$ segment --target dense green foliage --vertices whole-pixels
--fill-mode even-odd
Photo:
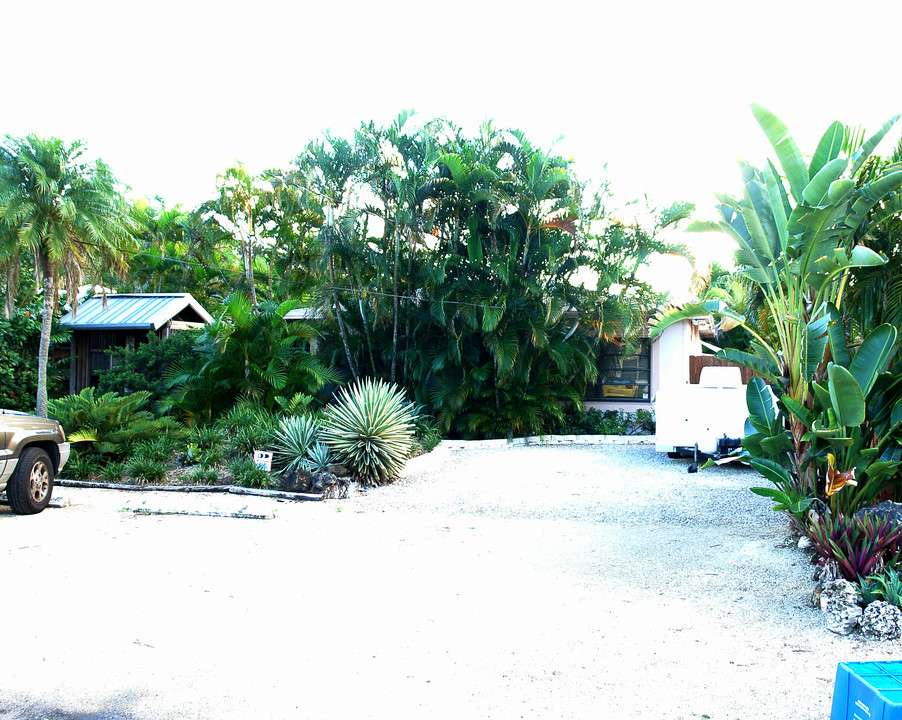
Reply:
[[[180,435],[184,430],[173,418],[156,418],[147,408],[149,392],[138,392],[123,396],[112,392],[98,395],[92,387],[77,394],[50,401],[50,416],[58,420],[65,430],[68,440],[84,454],[91,454],[102,457],[105,461],[122,459],[128,455],[138,442],[157,439],[163,434]]]
[[[722,222],[699,226],[726,233],[737,242],[736,261],[740,272],[758,291],[768,322],[757,325],[720,299],[663,312],[652,332],[653,336],[678,319],[714,314],[744,328],[752,336],[751,353],[726,348],[719,354],[756,371],[761,376],[748,385],[749,413],[755,432],[742,442],[747,454],[773,466],[765,473],[799,516],[806,497],[830,500],[836,510],[850,512],[875,498],[889,480],[895,479],[902,453],[900,386],[895,374],[887,372],[898,337],[890,325],[871,328],[859,350],[853,351],[842,311],[845,288],[854,269],[883,267],[886,260],[861,242],[869,225],[897,213],[902,171],[890,165],[869,183],[857,184],[855,176],[896,118],[865,143],[852,144],[843,126],[835,122],[827,129],[809,163],[805,162],[785,126],[765,109],[755,106],[752,110],[774,148],[784,173],[782,177],[771,162],[762,170],[744,165],[744,197],[720,196]],[[855,487],[855,473],[864,481],[860,489],[839,491],[845,486]]]
[[[9,319],[0,319],[0,407],[25,412],[34,412],[38,382],[37,373],[37,358],[40,344],[41,324],[40,305],[33,303],[26,306],[16,308]],[[68,361],[49,363],[48,392],[50,397],[59,397],[64,390],[68,390],[68,381],[66,367]],[[69,332],[54,322],[51,338],[53,344],[68,342]]]
[[[343,365],[350,376],[382,377],[401,385],[438,420],[442,433],[465,437],[499,437],[550,432],[563,418],[563,408],[580,403],[587,383],[596,378],[596,348],[600,339],[632,340],[657,298],[636,274],[653,253],[676,250],[659,239],[659,231],[682,220],[690,208],[680,205],[655,213],[652,229],[619,222],[603,208],[603,194],[589,195],[570,170],[570,162],[534,146],[522,133],[484,125],[478,136],[470,139],[449,123],[437,121],[418,126],[404,113],[387,129],[363,125],[352,142],[331,137],[308,146],[285,181],[295,185],[308,207],[320,215],[319,247],[328,283],[318,295],[329,333],[323,348],[334,363]]]
[[[308,346],[317,334],[307,323],[285,321],[285,315],[298,304],[290,300],[277,305],[264,301],[255,311],[242,295],[233,295],[221,317],[203,329],[196,339],[190,355],[171,365],[163,372],[167,383],[173,390],[165,406],[185,417],[190,422],[211,422],[238,402],[249,403],[270,412],[279,411],[294,412],[314,402],[316,394],[328,384],[340,381],[340,376],[308,351]]]
[[[721,230],[737,242],[736,262],[744,281],[734,292],[713,292],[705,302],[663,312],[651,334],[682,318],[712,314],[749,333],[748,352],[727,347],[719,354],[759,373],[748,384],[747,401],[752,432],[744,438],[741,456],[772,485],[752,490],[774,501],[774,510],[788,512],[798,530],[808,534],[823,563],[834,566],[846,580],[859,583],[865,603],[882,596],[896,604],[902,528],[893,521],[861,517],[855,512],[882,498],[902,496],[902,368],[897,360],[900,280],[898,233],[902,199],[902,167],[898,153],[890,160],[868,157],[899,117],[892,118],[871,139],[833,122],[806,163],[784,124],[766,110],[755,105],[752,110],[775,150],[783,175],[771,161],[766,168],[743,167],[744,192],[742,198],[720,197],[721,222],[700,228]]]
[[[29,253],[42,280],[43,303],[41,337],[38,353],[38,377],[36,412],[46,418],[48,397],[47,386],[50,338],[54,313],[57,308],[60,279],[65,278],[68,297],[74,300],[85,273],[89,272],[102,281],[104,270],[117,271],[123,270],[122,251],[131,241],[132,224],[112,173],[101,160],[89,164],[82,159],[83,148],[80,142],[68,145],[57,139],[45,140],[30,134],[25,140],[8,137],[0,147],[0,241],[6,246],[3,252],[7,269],[7,292],[12,278],[19,271],[9,272],[22,259],[23,251]]]
[[[140,343],[132,350],[125,348],[113,348],[109,352],[113,357],[113,368],[99,371],[99,380],[97,388],[98,393],[115,392],[128,393],[145,391],[149,393],[149,404],[152,408],[169,395],[170,390],[164,379],[164,375],[169,367],[189,356],[196,344],[199,331],[178,331],[161,341],[155,333],[148,333],[147,342]]]
[[[174,363],[183,339],[115,352],[116,366],[101,378],[100,391],[148,390],[156,408],[194,423],[212,422],[239,401],[286,415],[317,408],[337,382],[371,376],[399,384],[435,421],[436,432],[468,438],[550,433],[581,400],[587,383],[596,377],[596,347],[600,340],[630,343],[659,298],[638,276],[653,254],[685,250],[662,241],[660,231],[687,217],[688,205],[646,210],[650,225],[621,221],[605,207],[606,187],[591,194],[572,172],[570,161],[535,146],[520,131],[499,129],[487,122],[473,138],[445,120],[423,122],[404,112],[386,128],[364,123],[350,140],[327,135],[303,148],[292,168],[253,176],[239,162],[219,175],[216,196],[193,211],[145,199],[126,209],[107,166],[81,162],[82,145],[35,139],[7,139],[3,160],[0,266],[9,309],[22,302],[19,269],[44,257],[45,297],[53,296],[64,278],[70,293],[86,274],[109,287],[132,292],[190,292],[221,317]],[[285,322],[284,312],[297,306],[316,311],[317,321]],[[54,216],[54,203],[70,209]],[[321,349],[316,358],[309,351],[316,341]]]
[[[649,411],[641,409],[633,413],[616,410],[600,410],[596,408],[590,408],[584,412],[572,411],[566,414],[562,423],[554,432],[561,434],[584,435],[649,435],[655,432],[655,419]]]

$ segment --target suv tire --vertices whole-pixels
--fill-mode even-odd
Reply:
[[[36,447],[26,448],[20,457],[16,468],[9,480],[6,488],[8,501],[13,512],[22,515],[39,513],[46,508],[50,501],[52,493],[54,480],[54,472],[53,465],[47,453],[41,449]]]

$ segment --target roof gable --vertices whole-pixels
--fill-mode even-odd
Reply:
[[[74,329],[117,329],[158,330],[170,320],[199,323],[212,323],[213,317],[188,293],[158,293],[156,294],[108,294],[105,308],[102,296],[95,296],[78,305],[76,312],[67,313],[60,321]]]

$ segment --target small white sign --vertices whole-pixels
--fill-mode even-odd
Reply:
[[[256,467],[267,472],[271,472],[272,466],[272,452],[268,451],[254,451],[254,462]]]

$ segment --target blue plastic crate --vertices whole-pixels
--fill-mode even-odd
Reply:
[[[837,670],[831,714],[831,720],[902,720],[902,660],[891,662],[861,662],[839,663]]]

